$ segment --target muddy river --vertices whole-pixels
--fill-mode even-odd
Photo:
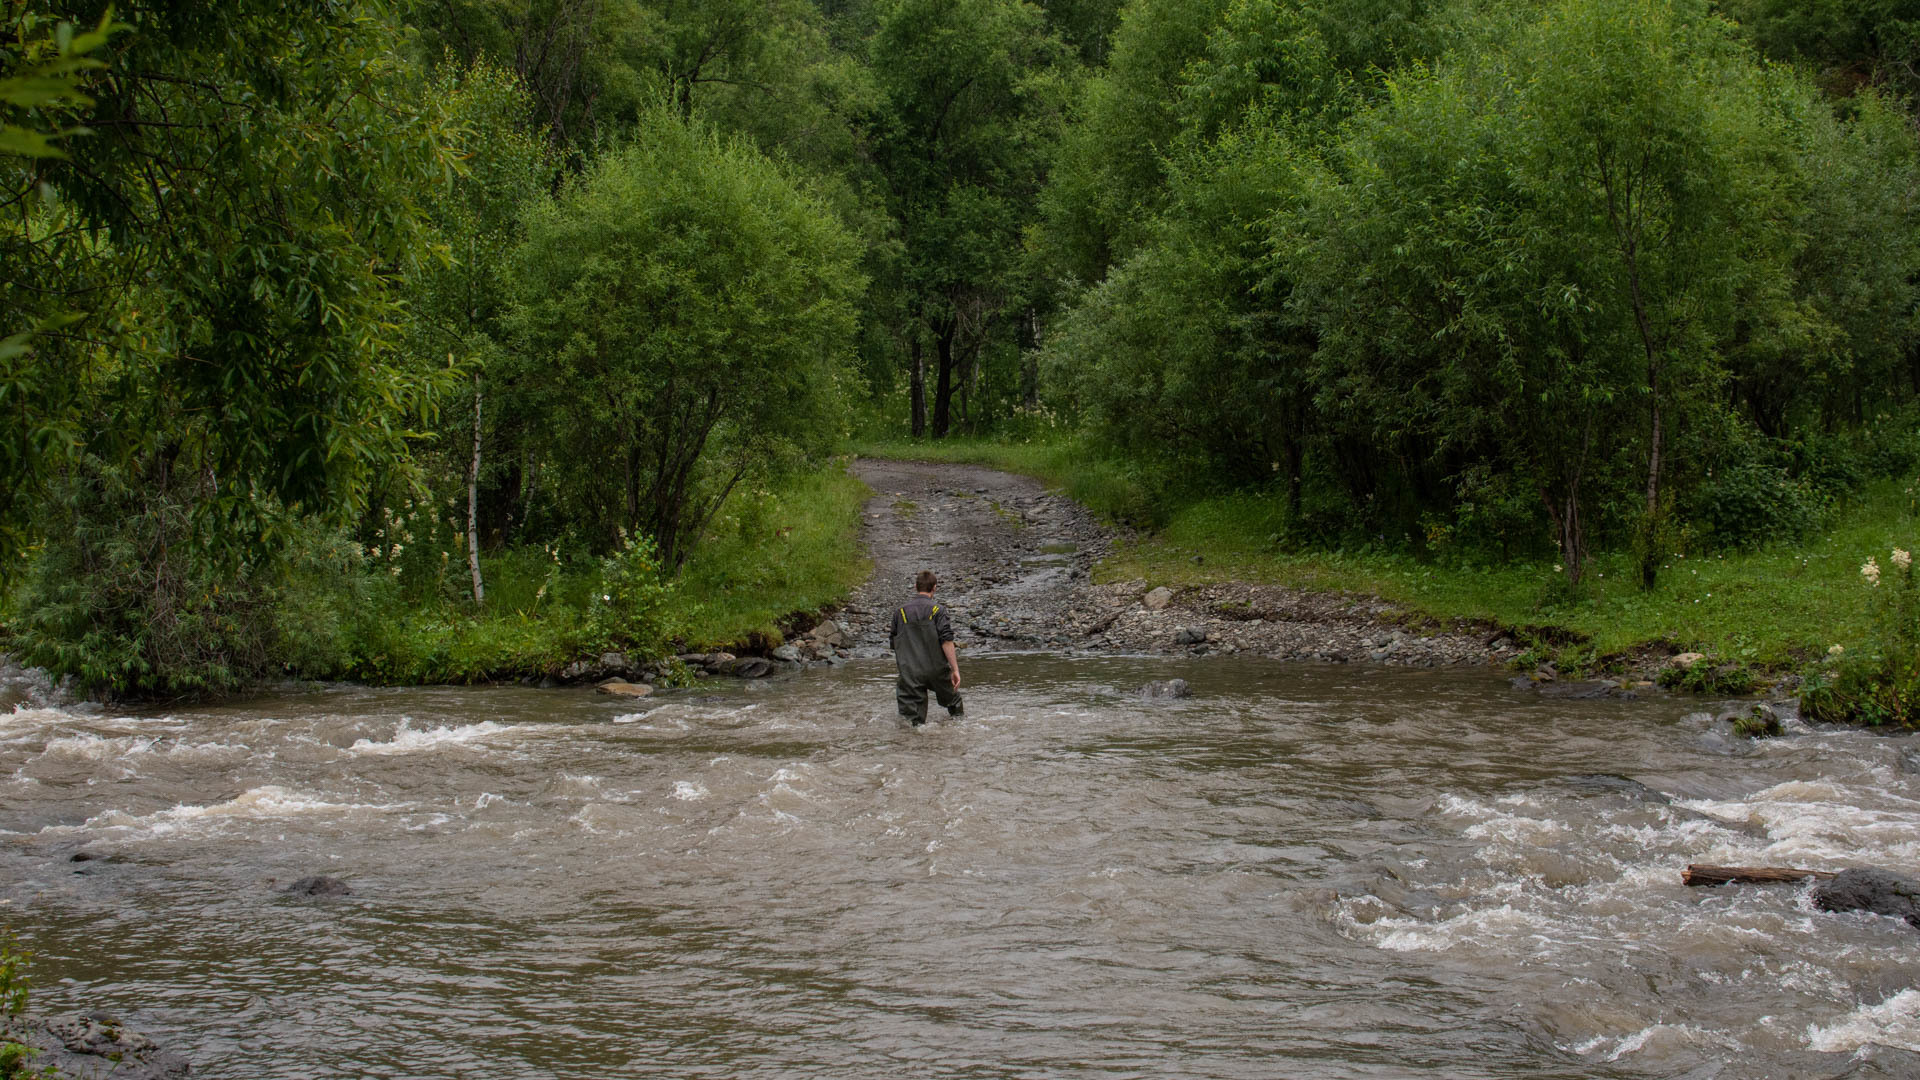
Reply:
[[[1749,744],[1726,737],[1689,701],[1549,701],[1511,688],[1495,673],[1257,661],[1001,655],[969,658],[969,718],[903,730],[892,716],[890,664],[882,660],[622,704],[581,691],[350,688],[263,697],[215,708],[135,714],[19,707],[0,712],[0,915],[36,955],[36,1010],[111,1009],[217,1078],[365,1077],[1863,1077],[1920,1075],[1920,933],[1890,918],[1817,914],[1796,886],[1687,890],[1677,880],[1684,863],[1920,866],[1920,739],[1789,726],[1789,737]],[[312,873],[344,878],[352,896],[296,899],[274,889]],[[1147,678],[1188,678],[1192,699],[1144,702],[1128,693]]]

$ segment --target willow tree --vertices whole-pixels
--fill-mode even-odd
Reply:
[[[508,390],[538,422],[528,434],[529,446],[559,515],[580,527],[598,546],[612,546],[620,530],[653,536],[668,564],[677,568],[708,521],[743,480],[790,457],[824,453],[842,437],[856,301],[864,284],[855,267],[859,246],[835,217],[776,164],[753,149],[662,111],[648,118],[634,144],[605,155],[577,182],[531,211],[515,263],[520,289],[513,315],[517,354]]]
[[[1295,301],[1322,329],[1323,399],[1421,444],[1422,452],[1455,466],[1490,464],[1536,488],[1573,583],[1583,574],[1592,504],[1618,505],[1637,456],[1639,511],[1624,515],[1649,534],[1659,522],[1675,424],[1717,405],[1727,346],[1759,320],[1795,317],[1753,300],[1778,295],[1790,269],[1779,167],[1791,156],[1763,69],[1701,4],[1655,0],[1570,0],[1546,8],[1482,52],[1451,56],[1390,78],[1388,100],[1356,122],[1311,210],[1279,223],[1284,263],[1305,285]],[[1642,564],[1649,585],[1660,554],[1649,537]]]

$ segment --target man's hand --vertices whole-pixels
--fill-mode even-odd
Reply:
[[[957,667],[950,668],[950,678],[951,684],[954,689],[958,689],[961,685],[961,676]]]

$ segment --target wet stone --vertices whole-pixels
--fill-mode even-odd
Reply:
[[[1815,888],[1812,897],[1815,906],[1823,911],[1838,912],[1864,911],[1905,920],[1911,926],[1920,929],[1920,881],[1890,871],[1869,868],[1846,870]]]
[[[279,891],[287,895],[313,897],[339,897],[352,895],[352,890],[344,881],[330,876],[316,875],[301,878]]]
[[[1172,699],[1187,698],[1191,696],[1191,691],[1186,680],[1178,678],[1167,680],[1150,682],[1139,688],[1138,695],[1147,699]]]
[[[48,1017],[0,1017],[0,1037],[39,1050],[31,1064],[34,1069],[49,1069],[65,1080],[173,1080],[190,1076],[192,1067],[185,1057],[164,1050],[147,1037],[127,1029],[109,1014],[98,1012],[87,1014],[64,1014]],[[38,1075],[30,1071],[20,1075]]]

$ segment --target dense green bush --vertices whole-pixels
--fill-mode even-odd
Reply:
[[[1784,468],[1755,461],[1743,461],[1716,471],[1693,489],[1690,518],[1702,527],[1707,547],[1748,548],[1771,542],[1798,540],[1828,519],[1832,499],[1812,483],[1792,477]]]
[[[101,465],[90,480],[76,480],[64,491],[58,528],[50,531],[16,598],[11,647],[24,660],[94,691],[119,696],[171,695],[226,690],[275,673],[322,673],[338,667],[340,613],[347,603],[331,595],[357,568],[356,552],[326,528],[283,513],[271,534],[275,545],[226,560],[196,536],[195,508],[201,480],[131,479],[118,470]]]

